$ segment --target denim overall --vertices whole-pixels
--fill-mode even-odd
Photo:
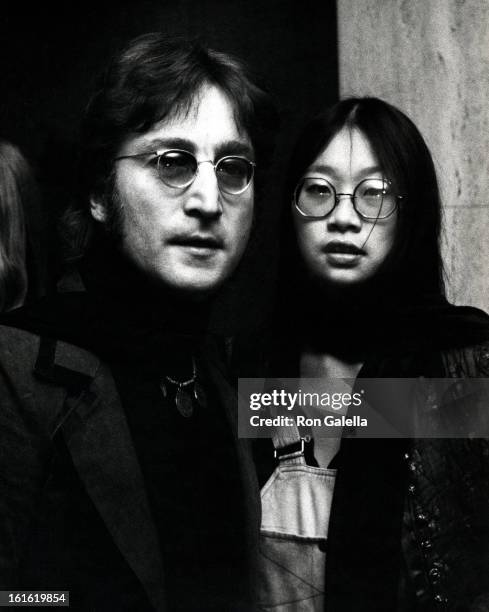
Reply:
[[[279,464],[261,491],[262,511],[258,583],[259,609],[280,612],[324,612],[324,594],[326,543],[336,470],[306,465],[304,457],[304,442],[296,427],[277,428],[273,441],[276,455],[279,459]]]

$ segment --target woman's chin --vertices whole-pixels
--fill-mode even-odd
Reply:
[[[330,270],[326,273],[323,271],[314,273],[314,279],[322,285],[340,289],[343,287],[345,288],[359,286],[363,285],[373,278],[373,273],[368,272],[355,269],[338,269]]]

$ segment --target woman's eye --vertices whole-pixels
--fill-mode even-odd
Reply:
[[[358,185],[356,192],[357,196],[375,199],[379,199],[384,198],[392,194],[392,187],[389,182],[381,179],[367,179]]]
[[[387,195],[387,191],[385,189],[377,188],[369,187],[371,188],[366,188],[363,192],[363,196],[365,197],[380,198],[386,195]]]
[[[307,194],[313,197],[329,197],[332,193],[331,189],[326,185],[319,183],[314,184],[309,184],[306,189]]]

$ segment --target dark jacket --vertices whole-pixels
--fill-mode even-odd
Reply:
[[[108,367],[90,352],[66,343],[42,339],[31,333],[7,327],[0,327],[0,589],[71,590],[71,609],[86,610],[165,610],[165,573],[158,546],[158,540],[133,443],[113,378]],[[242,553],[252,556],[256,547],[259,523],[258,492],[248,442],[234,437],[246,499],[249,550]],[[218,362],[210,354],[206,357],[207,375],[235,430],[235,396]]]
[[[440,610],[455,612],[489,612],[489,439],[469,439],[419,439],[412,441],[386,440],[347,440],[343,441],[328,535],[326,594],[328,612],[360,611],[369,612],[429,612]],[[433,377],[489,377],[489,343],[440,351],[413,358],[415,365],[429,364],[423,374]],[[430,419],[444,421],[446,407],[437,404],[428,394],[423,407]],[[397,376],[403,369],[397,362],[394,367]],[[463,400],[451,408],[463,409]]]
[[[407,490],[403,522],[403,548],[413,605],[403,609],[428,611],[436,608],[475,612],[489,611],[489,440],[485,438],[462,439],[416,440],[405,458],[408,469]],[[489,341],[476,346],[445,351],[441,353],[445,375],[452,378],[468,378],[489,377]],[[426,400],[426,412],[438,419],[443,419],[443,406],[438,406],[433,395]],[[464,400],[453,398],[451,409],[464,410]],[[489,406],[484,406],[486,413],[489,418]],[[410,601],[409,597],[404,592],[404,601]]]

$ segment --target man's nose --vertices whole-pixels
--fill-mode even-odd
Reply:
[[[189,187],[185,195],[184,211],[188,214],[198,215],[208,218],[214,218],[220,216],[223,212],[220,192],[215,171],[212,162],[201,162],[198,166],[197,172],[193,182]]]
[[[354,207],[354,202],[353,197],[349,194],[338,194],[335,208],[334,208],[327,218],[328,229],[335,229],[338,231],[360,231],[362,224],[362,219],[356,211]]]

